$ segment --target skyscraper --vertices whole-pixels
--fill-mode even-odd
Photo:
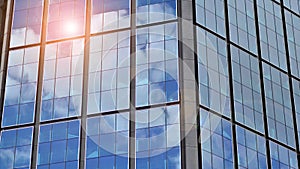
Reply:
[[[299,168],[300,100],[300,0],[100,0],[1,0],[0,5],[1,78],[0,103],[0,169],[85,169],[165,169],[274,168]]]

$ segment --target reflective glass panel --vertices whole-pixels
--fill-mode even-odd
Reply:
[[[137,0],[136,3],[136,21],[137,25],[141,25],[146,24],[158,22],[159,22],[177,18],[177,1],[175,0]]]
[[[67,38],[68,38],[85,34],[84,33],[85,21],[85,4],[86,4],[85,0],[50,0],[49,2],[48,13],[47,34],[47,40],[51,40]]]
[[[219,113],[230,117],[230,112],[231,108],[230,105],[229,82],[227,60],[226,45],[225,41],[224,41],[209,33],[199,28],[197,31],[197,43],[198,65],[199,91],[199,98],[200,104],[209,108]]]
[[[136,164],[136,169],[172,169],[176,168],[181,169],[180,138],[179,108],[179,106],[175,105],[173,106],[161,107],[148,109],[144,110],[140,110],[136,112]]]
[[[78,40],[67,41],[56,43],[46,45],[46,48],[44,62],[44,72],[42,93],[41,116],[41,121],[70,117],[80,115],[81,109],[82,84],[83,62],[83,57],[84,43],[83,39],[76,39]]]
[[[279,67],[284,70],[288,69],[287,68],[286,61],[286,55],[283,32],[283,25],[282,20],[281,9],[279,5],[274,2],[270,0],[261,0],[257,2],[258,6],[258,18],[260,34],[260,38],[262,57],[263,58]]]
[[[224,0],[196,0],[196,22],[211,30],[215,32],[224,37],[225,37],[225,23],[224,4]]]
[[[129,99],[130,77],[130,50],[129,46],[130,42],[130,38],[129,31],[123,31],[114,33],[91,37],[90,47],[89,70],[88,103],[88,113],[96,113],[117,110],[125,109],[129,108]]]
[[[43,4],[44,4],[43,0],[14,0],[14,9],[12,25],[10,44],[10,47],[13,47],[27,45],[31,44],[38,43],[40,42],[42,14],[43,8]]]
[[[113,168],[120,169],[128,169],[129,167],[128,157],[129,151],[129,113],[117,113],[119,114],[104,115],[100,117],[96,117],[88,118],[87,123],[87,131],[86,154],[86,169],[100,169],[105,168],[109,169]]]
[[[79,119],[74,121],[71,121],[52,124],[42,125],[40,126],[39,137],[38,147],[37,162],[37,167],[44,169],[74,169],[78,168],[79,150],[80,123]]]
[[[298,168],[297,163],[298,165],[297,156],[296,152],[294,152],[284,147],[273,142],[270,142],[271,163],[273,169],[274,168],[287,168],[294,169]]]
[[[30,168],[31,162],[32,139],[33,135],[33,128],[31,127],[27,127],[29,128],[22,128],[11,130],[5,130],[1,131],[0,140],[0,169],[19,168],[25,169]]]
[[[300,133],[300,82],[298,80],[294,79],[293,80],[293,90],[294,102],[296,114],[297,125],[298,137],[299,139]]]
[[[176,23],[172,23],[168,24],[138,29],[136,39],[137,43],[136,50],[137,48],[136,57],[136,99],[137,97],[136,104],[138,106],[144,106],[163,103],[170,102],[179,101],[178,94],[179,87],[178,78],[178,49],[177,28]]]
[[[230,26],[229,24],[230,30],[230,40],[236,43],[252,52],[256,54],[257,52],[256,33],[254,13],[254,4],[253,0],[229,0],[228,2],[229,18]]]
[[[233,71],[233,84],[234,96],[235,114],[236,120],[254,129],[263,133],[264,129],[262,103],[260,83],[260,77],[258,59],[254,57],[231,45],[232,73]]]
[[[294,126],[292,122],[293,120],[291,107],[291,103],[289,83],[288,76],[276,69],[264,63],[263,66],[264,86],[266,98],[266,104],[268,123],[269,136],[281,142],[291,146],[295,148],[295,139]]]
[[[91,29],[91,33],[93,33],[110,30],[114,29],[125,28],[130,26],[130,0],[112,0],[114,1],[108,0],[93,0],[92,3],[92,8]]]
[[[237,138],[238,164],[240,169],[252,168],[261,169],[265,169],[267,168],[266,149],[266,143],[265,145],[266,140],[263,137],[253,133],[240,127],[236,127]]]
[[[285,6],[298,14],[300,14],[300,1],[298,0],[284,0],[284,4]]]
[[[38,72],[39,52],[40,47],[31,47],[31,48],[12,50],[9,52],[7,73],[6,80],[5,90],[2,126],[10,126],[20,124],[24,124],[33,122],[35,109],[36,89]]]
[[[201,142],[202,164],[202,168],[214,168],[233,169],[233,158],[232,135],[232,130],[231,123],[205,110],[201,109],[200,112],[200,122]]]
[[[285,11],[285,16],[287,32],[288,42],[289,55],[291,72],[294,76],[300,77],[300,18],[290,12],[289,13],[286,9]]]

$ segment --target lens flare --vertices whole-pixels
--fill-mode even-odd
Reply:
[[[64,30],[66,33],[67,34],[75,34],[78,30],[78,26],[76,22],[74,21],[69,21],[65,23]]]

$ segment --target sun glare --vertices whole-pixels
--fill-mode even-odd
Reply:
[[[65,32],[68,34],[72,34],[76,33],[78,29],[78,24],[77,26],[76,22],[72,21],[69,21],[65,23],[65,27],[63,28],[65,28]]]

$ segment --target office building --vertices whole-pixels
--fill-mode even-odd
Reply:
[[[299,138],[300,134],[300,0],[294,0],[43,0],[0,0],[0,82],[1,86],[0,95],[0,169],[178,169],[201,169],[258,168],[262,169],[299,168],[300,152]]]

